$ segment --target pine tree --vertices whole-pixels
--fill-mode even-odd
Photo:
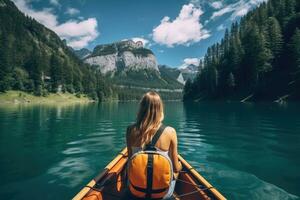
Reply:
[[[245,38],[244,37],[245,55],[245,64],[247,65],[250,81],[252,82],[252,86],[259,86],[257,85],[266,71],[267,72],[268,72],[272,70],[272,66],[270,62],[272,57],[270,50],[266,47],[266,42],[263,34],[259,32],[257,25],[249,25],[247,34]]]
[[[256,69],[258,73],[258,82],[256,90],[265,90],[266,86],[266,79],[265,75],[273,70],[273,66],[272,66],[271,62],[273,58],[271,51],[271,50],[266,47],[266,41],[263,34],[260,34],[260,41],[258,44],[259,50],[257,56],[257,60]]]
[[[43,91],[43,83],[42,79],[43,73],[43,62],[41,56],[41,54],[37,48],[34,48],[33,51],[31,59],[32,63],[31,61],[31,76],[33,80],[35,89],[34,91],[35,95],[39,95],[38,96],[42,95]]]
[[[10,66],[8,54],[7,44],[8,42],[5,34],[1,34],[0,37],[0,92],[4,92],[10,88]]]
[[[72,65],[69,64],[68,59],[64,59],[64,61],[62,67],[62,84],[65,85],[66,92],[67,91],[71,93],[74,93],[73,82],[73,69]]]
[[[241,45],[241,42],[237,33],[233,34],[230,40],[230,44],[229,59],[230,71],[236,71],[238,68],[241,62],[243,55],[243,49]]]
[[[194,91],[193,89],[193,85],[191,79],[187,79],[186,84],[185,82],[183,97],[184,100],[188,100],[193,98],[193,95],[192,95]]]
[[[63,84],[62,83],[62,69],[61,62],[58,56],[57,56],[53,54],[50,59],[50,69],[51,87],[51,91],[53,92],[57,92],[58,90],[59,85]]]
[[[227,54],[229,50],[229,44],[230,46],[229,41],[230,43],[229,39],[230,41],[229,36],[230,38],[229,34],[229,30],[227,29],[225,30],[224,41],[224,51],[223,49],[225,57],[226,55]]]
[[[273,55],[275,58],[281,53],[283,42],[281,30],[280,25],[276,18],[272,17],[270,17],[267,22],[266,31],[265,30],[266,38],[266,43],[267,47],[271,50]]]
[[[291,17],[295,15],[296,7],[297,6],[296,1],[299,1],[297,0],[288,0],[284,1],[285,3],[285,10],[287,11],[285,11],[287,15],[286,17]]]
[[[213,66],[209,66],[211,67],[208,67],[207,75],[208,85],[208,92],[213,95],[217,94],[216,93],[216,91],[218,84],[218,73],[217,69]]]
[[[275,15],[274,10],[273,4],[273,0],[272,0],[268,2],[267,5],[267,10],[268,16],[274,16]]]
[[[228,82],[227,82],[229,87],[232,88],[234,88],[236,84],[235,85],[235,80],[234,76],[232,72],[231,71],[228,77]]]
[[[292,36],[290,44],[289,44],[291,51],[293,61],[294,69],[300,70],[300,30],[297,28],[295,31],[294,35]]]
[[[232,72],[230,72],[227,79],[227,86],[230,94],[231,93],[233,92],[236,85],[234,76]]]
[[[30,78],[30,82],[32,82],[28,84],[27,90],[32,91],[37,95],[42,95],[43,91],[43,83],[42,79],[43,71],[43,59],[42,61],[40,50],[35,46],[33,46],[33,48],[31,52],[31,55],[28,60],[25,64],[25,68],[28,72]]]
[[[203,59],[200,59],[199,63],[198,72],[199,73],[200,73],[204,66]]]
[[[17,68],[14,69],[13,74],[13,80],[14,78],[13,83],[14,81],[13,87],[12,89],[16,90],[20,90],[24,91],[28,85],[29,81],[29,76],[26,70],[17,67]]]

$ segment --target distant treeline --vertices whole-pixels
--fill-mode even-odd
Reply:
[[[263,3],[257,8],[250,12],[240,20],[240,23],[233,23],[230,30],[226,30],[224,38],[220,42],[209,47],[203,61],[200,62],[201,71],[194,81],[187,81],[184,91],[184,100],[219,99],[242,99],[242,97],[250,96],[252,100],[275,100],[283,96],[293,99],[300,99],[300,0],[270,0],[266,3]]]
[[[119,70],[106,74],[106,78],[107,76],[114,84],[121,85],[132,86],[148,88],[173,89],[182,89],[184,86],[175,79],[177,78],[168,73],[172,71],[161,68],[160,67],[160,71],[155,70],[151,69],[145,69],[133,70],[135,69],[127,70]]]
[[[148,90],[127,87],[127,88],[115,86],[114,89],[118,95],[118,100],[122,101],[139,100],[141,99],[142,95],[148,91]],[[182,100],[182,92],[174,91],[173,92],[169,91],[158,91],[158,92],[163,100]]]

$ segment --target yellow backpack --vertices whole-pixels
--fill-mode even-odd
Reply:
[[[173,177],[173,167],[170,158],[159,151],[154,147],[165,128],[162,124],[158,130],[149,144],[147,144],[145,149],[136,153],[129,159],[128,164],[128,171],[129,189],[131,194],[139,198],[156,199],[160,199],[164,197],[167,193],[171,184]]]

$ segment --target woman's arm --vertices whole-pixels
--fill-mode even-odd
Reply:
[[[182,166],[178,159],[178,152],[177,148],[178,144],[177,141],[177,137],[176,130],[173,128],[171,128],[171,132],[170,137],[171,137],[170,148],[170,157],[173,163],[174,173],[179,173],[179,172],[182,168]]]
[[[130,135],[131,129],[130,131],[130,127],[131,126],[127,127],[126,134],[126,141],[128,154],[128,158],[131,158],[132,154],[132,152],[130,140]]]

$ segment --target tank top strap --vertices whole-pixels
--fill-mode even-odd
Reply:
[[[159,128],[153,137],[150,143],[151,145],[155,146],[157,142],[162,134],[166,127],[166,125],[165,127],[162,123],[160,127],[161,128]]]
[[[147,150],[147,149],[151,150],[155,149],[155,146],[156,144],[163,132],[166,127],[162,124],[154,135],[152,139],[149,143],[145,145],[145,149]]]

